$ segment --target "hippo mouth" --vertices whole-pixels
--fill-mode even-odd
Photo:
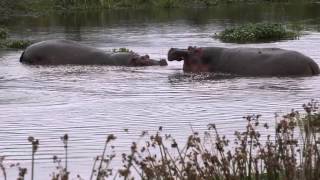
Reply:
[[[168,61],[179,61],[186,60],[188,57],[190,53],[187,49],[181,49],[175,48],[171,48],[168,52]]]
[[[187,60],[191,58],[192,57],[201,57],[202,55],[202,49],[200,48],[190,46],[186,49],[172,48],[168,51],[168,61],[178,61]]]

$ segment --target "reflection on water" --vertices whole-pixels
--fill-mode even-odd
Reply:
[[[75,66],[28,66],[18,63],[21,51],[0,51],[0,126],[0,155],[5,155],[9,162],[21,161],[24,166],[28,166],[31,148],[26,138],[31,135],[40,139],[40,148],[36,158],[37,177],[47,177],[54,167],[51,162],[52,155],[63,155],[63,146],[58,138],[67,132],[70,137],[70,165],[71,171],[87,177],[94,157],[101,152],[105,138],[109,133],[117,134],[116,148],[120,153],[128,150],[131,142],[137,140],[142,130],[154,131],[163,125],[165,132],[173,134],[179,141],[183,141],[191,130],[191,125],[195,130],[203,131],[208,123],[215,123],[221,132],[230,136],[245,123],[242,119],[243,114],[262,113],[263,121],[274,122],[273,113],[279,111],[286,112],[299,107],[311,98],[319,98],[320,76],[293,78],[267,78],[239,77],[214,73],[192,74],[182,72],[182,63],[171,61],[168,67],[137,67]],[[126,47],[142,54],[147,53],[154,58],[164,58],[170,47],[186,47],[190,45],[233,47],[244,46],[257,47],[278,47],[299,51],[311,57],[320,65],[320,51],[315,47],[320,47],[319,18],[319,5],[301,5],[265,4],[263,5],[253,5],[216,7],[209,9],[156,10],[85,12],[56,14],[44,17],[19,17],[6,22],[15,37],[39,40],[58,38],[66,38],[80,41],[85,44],[105,50],[122,47]],[[222,43],[210,37],[214,32],[220,31],[226,26],[247,22],[257,22],[259,21],[275,21],[304,27],[310,32],[298,40],[278,42],[267,44],[252,44],[242,45]],[[10,177],[15,177],[16,170],[12,169],[8,172]],[[129,132],[123,131],[129,127]]]

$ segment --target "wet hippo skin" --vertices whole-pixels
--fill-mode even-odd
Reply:
[[[186,49],[171,48],[168,53],[168,60],[171,61],[175,60],[179,61],[184,60],[183,70],[187,72],[216,72],[227,73],[246,76],[307,76],[316,75],[320,73],[319,67],[315,61],[299,52],[277,48],[232,48],[210,47],[190,47]]]
[[[80,44],[74,41],[66,40],[49,40],[36,43],[26,48],[26,49],[22,54],[20,58],[20,62],[33,65],[62,65],[66,64],[83,65],[103,65],[126,66],[147,66],[158,65],[163,66],[167,65],[166,60],[162,60],[158,61],[156,60],[150,59],[148,55],[142,56],[132,52],[124,52],[108,53],[101,50]]]

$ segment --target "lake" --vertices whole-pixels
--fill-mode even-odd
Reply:
[[[164,132],[172,134],[179,142],[184,142],[192,130],[203,132],[209,123],[215,123],[221,133],[232,137],[234,131],[243,129],[246,123],[242,116],[252,114],[262,114],[262,122],[274,123],[274,113],[278,112],[287,113],[293,108],[300,110],[303,103],[319,98],[320,86],[320,76],[306,77],[261,78],[249,77],[231,77],[227,78],[214,74],[196,74],[182,73],[182,62],[169,62],[168,67],[118,67],[96,66],[29,66],[18,63],[22,50],[0,50],[0,156],[6,156],[6,164],[20,162],[22,167],[30,167],[31,146],[26,138],[33,136],[41,141],[36,157],[36,167],[35,179],[48,178],[55,166],[52,162],[52,155],[63,156],[63,145],[59,138],[65,134],[69,133],[69,168],[73,178],[78,174],[87,179],[90,174],[94,157],[101,154],[107,134],[114,134],[118,137],[114,144],[119,156],[123,152],[129,152],[131,143],[138,140],[142,131],[155,132],[161,125]],[[230,5],[220,6],[207,9],[181,9],[163,10],[159,9],[139,10],[117,10],[90,12],[86,11],[58,13],[35,17],[25,16],[12,18],[5,22],[10,29],[11,37],[38,41],[50,39],[69,39],[107,51],[116,48],[125,47],[142,54],[147,54],[156,59],[165,58],[168,50],[172,47],[185,48],[189,46],[250,47],[276,47],[298,51],[312,58],[320,65],[320,4],[275,4]],[[297,40],[255,44],[226,44],[210,37],[227,27],[245,23],[263,21],[285,23],[291,28],[303,28],[304,35]],[[7,171],[9,179],[17,178],[17,168],[9,168]],[[115,168],[120,164],[119,160],[115,164]]]

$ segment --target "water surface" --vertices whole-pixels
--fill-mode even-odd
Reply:
[[[27,140],[28,135],[40,139],[40,147],[36,157],[36,179],[47,178],[54,169],[51,159],[53,155],[63,155],[63,147],[59,138],[66,132],[70,137],[70,166],[72,178],[78,173],[88,178],[94,157],[101,152],[107,135],[113,133],[118,137],[115,145],[118,152],[128,152],[131,142],[139,139],[139,134],[145,130],[153,132],[161,125],[166,133],[170,133],[182,142],[193,129],[203,131],[208,123],[215,123],[221,133],[231,136],[235,130],[241,129],[245,123],[241,116],[256,113],[262,114],[262,121],[274,123],[274,112],[287,112],[294,108],[298,109],[312,98],[318,98],[320,89],[320,76],[292,78],[268,78],[238,77],[226,78],[213,74],[190,74],[182,72],[182,62],[170,62],[168,67],[136,67],[78,66],[29,66],[18,63],[22,51],[8,50],[0,50],[0,155],[5,155],[8,163],[21,162],[23,166],[29,167],[31,147]],[[165,58],[169,47],[206,46],[235,47],[243,46],[258,47],[277,47],[299,51],[311,57],[320,65],[320,20],[320,5],[261,4],[263,5],[237,5],[221,6],[210,9],[152,10],[126,10],[95,12],[54,13],[48,16],[34,17],[18,17],[6,22],[12,32],[12,37],[31,39],[37,41],[49,39],[70,39],[105,50],[122,47],[131,49],[141,54],[149,53],[152,58]],[[251,44],[243,45],[222,43],[210,37],[213,33],[218,32],[226,27],[243,23],[262,21],[278,22],[288,24],[292,27],[304,28],[306,34],[298,40],[277,42],[264,44]],[[16,177],[17,172],[14,167],[8,170],[9,177]],[[123,129],[130,129],[126,133]]]

